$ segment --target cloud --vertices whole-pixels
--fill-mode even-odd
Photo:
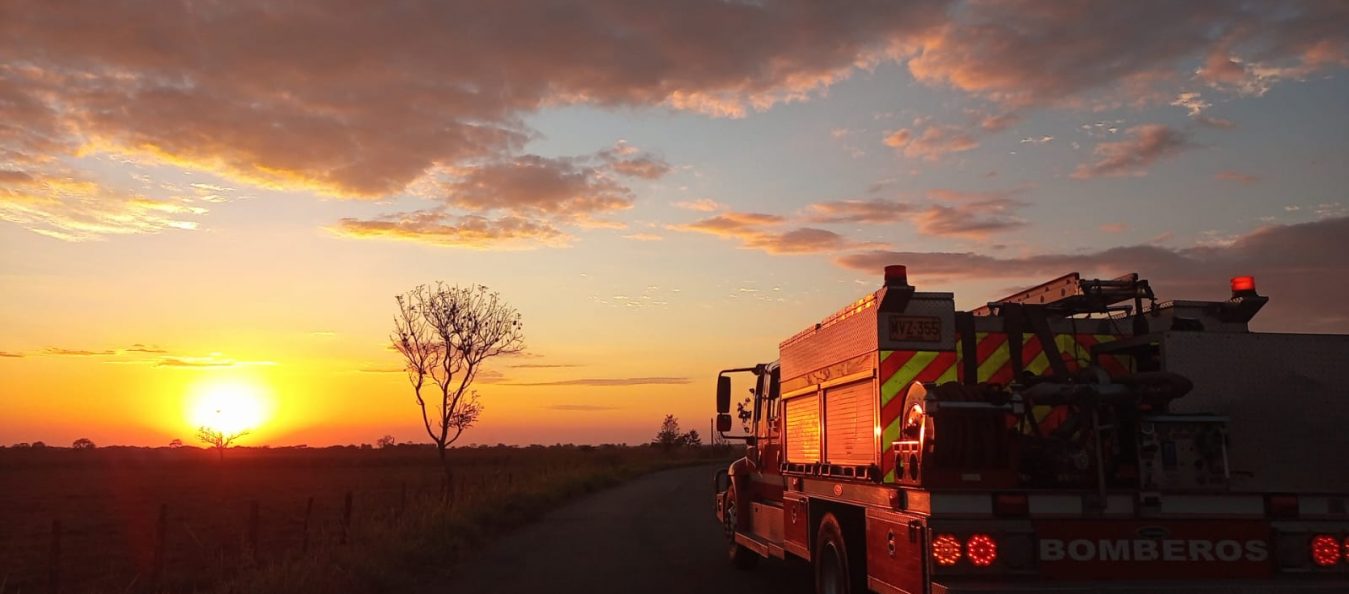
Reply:
[[[788,220],[783,216],[760,213],[749,213],[729,211],[716,216],[686,224],[673,225],[668,228],[680,231],[705,233],[739,240],[744,248],[756,249],[773,254],[800,254],[830,252],[868,246],[853,242],[839,234],[828,230],[808,227],[783,230],[777,228]]]
[[[777,3],[729,3],[716,0],[559,3],[546,10],[523,0],[495,3],[487,9],[477,2],[413,0],[395,8],[361,4],[336,11],[315,0],[280,5],[260,0],[245,0],[211,8],[188,4],[165,8],[115,0],[76,7],[24,1],[7,7],[0,50],[7,58],[2,78],[17,99],[2,121],[18,123],[5,138],[6,150],[25,154],[71,154],[89,148],[147,156],[158,161],[214,171],[246,182],[356,196],[383,196],[400,191],[434,168],[490,157],[519,147],[530,135],[520,116],[548,106],[583,103],[605,106],[663,106],[731,117],[806,97],[883,58],[889,40],[927,29],[942,18],[943,2],[890,3],[873,0],[835,8],[797,0]],[[653,176],[660,165],[639,159],[615,166],[626,175]],[[113,32],[106,23],[128,24]]]
[[[1145,0],[1131,2],[1035,0],[984,0],[951,12],[948,21],[922,39],[904,45],[910,72],[922,83],[950,86],[1013,108],[1032,105],[1081,105],[1099,102],[1164,100],[1157,89],[1188,77],[1192,62],[1200,58],[1206,62],[1194,76],[1212,85],[1249,93],[1277,80],[1304,76],[1318,69],[1345,62],[1349,44],[1342,32],[1349,27],[1349,13],[1338,0],[1312,0],[1269,3]],[[1241,53],[1249,62],[1232,58]]]
[[[1214,175],[1214,179],[1221,181],[1227,181],[1236,182],[1245,185],[1252,185],[1259,182],[1259,176],[1252,174],[1234,170],[1223,170]]]
[[[623,142],[613,148],[580,158],[551,158],[527,155],[460,168],[449,179],[433,184],[434,199],[443,205],[437,208],[386,215],[372,219],[343,218],[332,230],[347,237],[400,239],[444,246],[480,249],[495,248],[525,248],[566,245],[571,237],[560,226],[621,228],[625,225],[596,217],[632,207],[635,194],[614,176],[658,178],[670,170],[666,163]]]
[[[613,410],[619,410],[620,407],[602,405],[580,404],[558,404],[544,407],[544,408],[554,410],[580,412],[593,412]]]
[[[602,174],[598,168],[582,166],[568,159],[557,159],[527,155],[509,160],[491,163],[473,168],[445,187],[446,201],[454,206],[474,212],[488,212],[499,210],[520,214],[544,214],[570,216],[626,209],[631,207],[633,200],[632,191]]]
[[[1008,128],[1018,123],[1022,120],[1022,116],[1014,112],[1009,112],[1000,114],[982,114],[980,118],[979,126],[983,131],[991,133],[999,132]]]
[[[189,199],[174,198],[156,199],[109,189],[95,182],[84,179],[59,167],[30,172],[0,171],[0,220],[14,223],[46,236],[67,241],[89,241],[112,235],[140,233],[155,233],[166,230],[190,230],[198,227],[196,219],[208,210]],[[0,97],[0,112],[4,112],[3,97]]]
[[[441,210],[430,210],[387,216],[380,219],[368,220],[345,218],[329,229],[340,235],[356,238],[379,238],[404,240],[443,246],[475,249],[530,248],[540,245],[565,245],[569,236],[551,225],[513,216],[491,219],[477,215],[457,216]]]
[[[927,235],[957,237],[980,240],[984,239],[990,234],[1012,230],[1027,225],[1026,221],[1016,216],[1016,212],[1029,204],[1011,197],[1021,191],[1017,190],[1003,192],[967,193],[944,190],[933,190],[929,195],[946,200],[948,204],[933,204],[915,214],[912,220],[919,231]]]
[[[261,365],[271,366],[277,363],[270,361],[239,361],[223,357],[218,354],[214,354],[204,357],[163,357],[156,363],[157,367],[192,369]]]
[[[649,180],[653,180],[661,178],[671,170],[671,166],[662,158],[643,152],[625,141],[621,141],[613,147],[598,153],[598,157],[606,164],[609,170],[620,175]]]
[[[703,198],[690,201],[683,201],[674,203],[674,206],[684,209],[702,212],[713,212],[724,209],[726,207],[709,198]]]
[[[691,378],[675,377],[638,377],[636,378],[590,378],[528,383],[510,383],[501,385],[522,386],[592,386],[598,387],[644,385],[681,385],[691,383]]]
[[[23,358],[25,355],[21,353],[12,352],[0,351],[0,358]]]
[[[624,235],[623,238],[638,241],[660,241],[664,239],[664,237],[660,235],[651,233],[634,233],[632,234]]]
[[[949,125],[929,124],[920,120],[914,122],[914,128],[905,128],[888,133],[883,140],[886,145],[900,150],[908,158],[919,158],[931,162],[937,161],[947,154],[969,151],[979,146],[979,142],[969,133],[958,127]]]
[[[137,343],[122,350],[126,352],[131,352],[151,354],[167,354],[168,351],[152,345],[148,345]]]
[[[890,223],[905,219],[914,209],[913,205],[895,200],[879,199],[869,200],[844,200],[812,204],[807,209],[806,220],[815,223]]]
[[[1199,92],[1183,92],[1172,101],[1170,105],[1185,108],[1190,118],[1200,123],[1211,127],[1222,128],[1230,128],[1235,127],[1235,123],[1229,120],[1207,116],[1205,112],[1212,104],[1203,98]]]
[[[1093,151],[1096,161],[1080,165],[1072,174],[1072,178],[1083,179],[1102,176],[1145,176],[1148,168],[1160,159],[1176,154],[1193,146],[1184,133],[1160,124],[1148,124],[1129,128],[1126,132],[1127,138],[1117,142],[1104,142],[1097,145]]]
[[[1026,225],[1026,221],[1016,216],[1016,212],[1029,204],[1012,197],[1024,191],[1020,189],[988,192],[964,192],[945,189],[934,189],[927,193],[929,204],[918,204],[889,199],[847,200],[811,204],[806,210],[806,220],[815,223],[856,223],[885,224],[903,221],[911,222],[919,232],[927,235],[983,239],[993,233],[1011,230]]]
[[[44,354],[62,356],[107,356],[116,355],[116,352],[112,350],[101,350],[97,351],[78,349],[72,349],[56,347],[48,347],[42,351]]]
[[[1071,271],[1104,278],[1135,271],[1148,278],[1162,299],[1225,299],[1227,277],[1250,274],[1256,276],[1262,293],[1271,296],[1271,302],[1256,320],[1259,327],[1273,330],[1330,333],[1349,332],[1349,315],[1344,314],[1340,296],[1349,290],[1349,263],[1341,255],[1349,252],[1349,217],[1342,216],[1314,222],[1264,227],[1224,242],[1179,249],[1148,245],[1127,246],[1079,254],[1052,253],[1011,258],[1002,258],[967,252],[901,252],[877,250],[841,256],[834,261],[843,267],[875,274],[888,264],[907,264],[911,278],[941,281],[1015,279],[1030,285]]]

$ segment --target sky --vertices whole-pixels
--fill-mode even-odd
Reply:
[[[775,359],[777,343],[879,286],[884,265],[905,264],[919,290],[953,291],[964,309],[1069,272],[1103,277],[1138,271],[1164,299],[1224,299],[1230,276],[1252,274],[1271,302],[1252,325],[1260,331],[1349,333],[1349,68],[1349,6],[1340,0],[1270,1],[919,0],[850,2],[681,0],[315,2],[6,2],[0,3],[0,444],[25,442],[157,445],[191,439],[204,405],[246,399],[257,409],[246,445],[370,443],[388,433],[400,441],[427,441],[398,354],[389,349],[396,295],[426,282],[488,286],[522,314],[527,349],[492,361],[477,386],[485,411],[458,444],[638,443],[652,439],[666,413],[707,434],[717,370]]]

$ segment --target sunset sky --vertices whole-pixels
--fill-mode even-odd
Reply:
[[[489,286],[522,312],[528,349],[522,356],[493,360],[479,388],[486,412],[459,444],[649,441],[666,412],[705,432],[717,369],[775,359],[778,342],[878,286],[884,264],[905,263],[919,288],[954,291],[964,309],[1070,271],[1101,276],[1140,271],[1164,298],[1225,298],[1229,276],[1252,273],[1271,302],[1253,325],[1267,331],[1349,333],[1349,4],[1342,0],[1270,2],[993,0],[892,2],[632,0],[329,2],[71,2],[4,0],[0,6],[0,442],[159,444],[192,435],[194,403],[209,394],[252,394],[267,410],[245,445],[426,440],[397,354],[387,348],[396,294],[431,281]]]

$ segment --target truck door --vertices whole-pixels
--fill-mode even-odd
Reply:
[[[781,405],[779,383],[779,369],[774,365],[759,376],[754,423],[754,432],[757,443],[755,463],[760,473],[780,476],[782,435],[781,418]]]

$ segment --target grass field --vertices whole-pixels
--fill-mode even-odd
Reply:
[[[237,591],[254,592],[398,591],[410,588],[426,577],[426,567],[451,563],[459,552],[572,496],[606,486],[642,472],[729,456],[703,448],[667,452],[643,446],[558,446],[458,448],[449,453],[455,472],[453,495],[444,502],[442,475],[432,448],[398,445],[388,449],[328,448],[230,449],[221,463],[212,452],[194,448],[0,449],[0,593],[48,592],[54,583],[61,592]]]

